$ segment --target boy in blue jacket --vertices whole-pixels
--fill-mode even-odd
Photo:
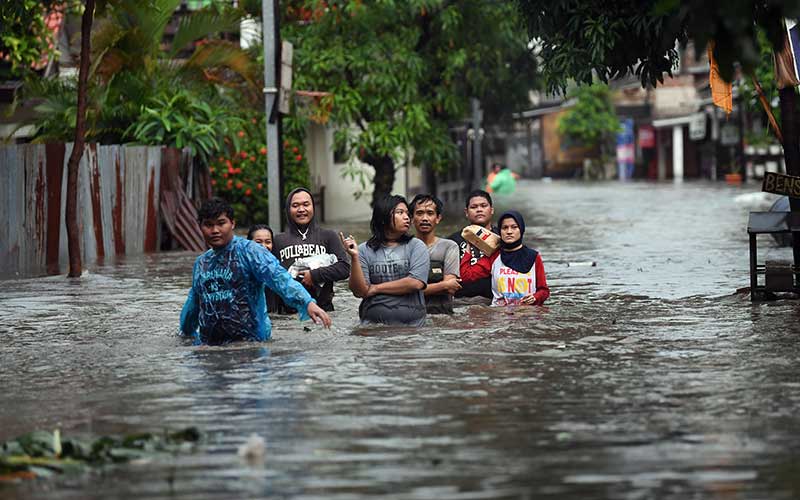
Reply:
[[[233,208],[223,200],[214,199],[204,202],[198,213],[198,219],[205,241],[212,248],[200,255],[194,263],[192,287],[181,313],[180,334],[194,337],[196,343],[221,344],[239,340],[261,341],[268,340],[271,335],[271,323],[266,313],[264,287],[268,287],[283,298],[284,302],[299,311],[301,320],[310,319],[329,328],[331,321],[328,315],[320,308],[301,284],[294,280],[269,251],[254,242],[234,235],[235,222]]]

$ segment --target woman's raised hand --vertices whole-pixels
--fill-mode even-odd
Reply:
[[[344,236],[342,232],[340,232],[339,235],[346,252],[353,258],[357,258],[359,254],[358,245],[355,239],[352,235]]]

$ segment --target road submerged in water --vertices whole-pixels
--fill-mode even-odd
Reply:
[[[554,498],[800,498],[800,378],[796,375],[800,349],[800,300],[750,304],[749,295],[735,291],[748,285],[747,210],[733,199],[745,190],[712,183],[597,183],[522,181],[513,197],[498,201],[497,209],[516,207],[526,216],[526,241],[542,253],[552,294],[545,307],[511,310],[462,305],[453,317],[433,317],[426,328],[357,328],[357,300],[339,283],[331,331],[287,317],[276,317],[272,342],[195,348],[176,336],[179,312],[188,290],[194,254],[174,253],[134,257],[97,265],[77,282],[59,276],[4,281],[0,294],[0,442],[37,429],[61,429],[62,435],[94,436],[199,427],[206,439],[196,453],[119,466],[95,473],[0,486],[2,498],[94,499],[179,498],[374,498],[448,500]],[[263,459],[248,463],[236,451],[254,433],[267,443]],[[784,255],[769,239],[758,240],[768,255]],[[368,223],[340,228],[364,237]]]

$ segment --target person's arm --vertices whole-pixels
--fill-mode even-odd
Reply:
[[[195,336],[199,327],[199,299],[195,291],[194,286],[196,281],[197,261],[193,269],[193,282],[181,312],[180,319],[180,324],[179,331],[181,335],[188,336]]]
[[[406,295],[417,291],[424,290],[427,286],[427,281],[430,270],[430,257],[424,243],[417,239],[412,239],[406,243],[409,263],[409,272],[408,276],[403,278],[370,286],[368,290],[368,297],[376,294],[399,295]]]
[[[460,267],[460,275],[463,282],[472,282],[480,279],[487,278],[491,275],[491,268],[495,258],[499,255],[499,251],[495,252],[492,256],[479,258],[476,263],[471,265],[470,262],[472,257],[471,253],[472,249],[470,248],[464,255],[461,260]]]
[[[340,231],[339,236],[345,250],[349,256],[351,261],[349,278],[348,283],[350,289],[355,297],[362,298],[366,297],[367,292],[369,288],[368,276],[365,276],[365,269],[368,269],[363,257],[360,254],[357,242],[352,236],[346,238]]]
[[[179,330],[181,335],[188,336],[194,336],[198,330],[199,324],[199,306],[196,295],[193,287],[189,291],[188,296],[181,311],[180,320],[180,325]]]
[[[457,244],[448,242],[445,251],[443,268],[444,276],[441,282],[428,285],[424,292],[425,296],[430,296],[448,293],[447,294],[453,295],[462,288],[459,282],[460,271],[459,266],[459,248]]]
[[[534,266],[536,281],[536,291],[534,294],[534,304],[541,305],[550,297],[550,291],[546,281],[545,273],[542,259],[540,254],[537,254]]]
[[[425,297],[429,296],[448,294],[454,295],[461,287],[456,276],[452,274],[446,274],[441,282],[430,284],[425,288],[424,293]]]
[[[521,303],[525,305],[541,305],[550,296],[549,288],[547,284],[541,257],[538,253],[534,263],[534,272],[536,283],[536,291],[526,295],[521,299]]]
[[[337,257],[337,263],[310,271],[311,279],[313,283],[333,282],[343,280],[349,277],[350,273],[350,259],[343,246],[340,240],[335,235],[332,237],[326,237],[326,249]]]
[[[292,307],[298,311],[301,320],[311,319],[316,323],[330,327],[331,321],[327,314],[319,307],[304,287],[290,276],[287,270],[282,267],[274,255],[259,245],[253,244],[247,247],[245,254],[251,266],[254,277],[280,296],[288,306]]]
[[[410,277],[406,277],[400,279],[378,284],[374,284],[369,286],[365,296],[370,297],[377,294],[394,295],[406,295],[413,292],[421,290],[427,285],[418,279]]]

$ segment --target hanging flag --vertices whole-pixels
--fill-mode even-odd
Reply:
[[[778,88],[794,87],[800,85],[800,56],[800,28],[796,20],[784,19],[784,26],[786,31],[782,46],[779,50],[774,52],[775,74]]]
[[[708,57],[710,66],[709,83],[711,88],[713,104],[725,110],[726,114],[732,113],[732,84],[723,80],[719,72],[719,67],[713,56],[714,41],[710,41],[708,45]]]

